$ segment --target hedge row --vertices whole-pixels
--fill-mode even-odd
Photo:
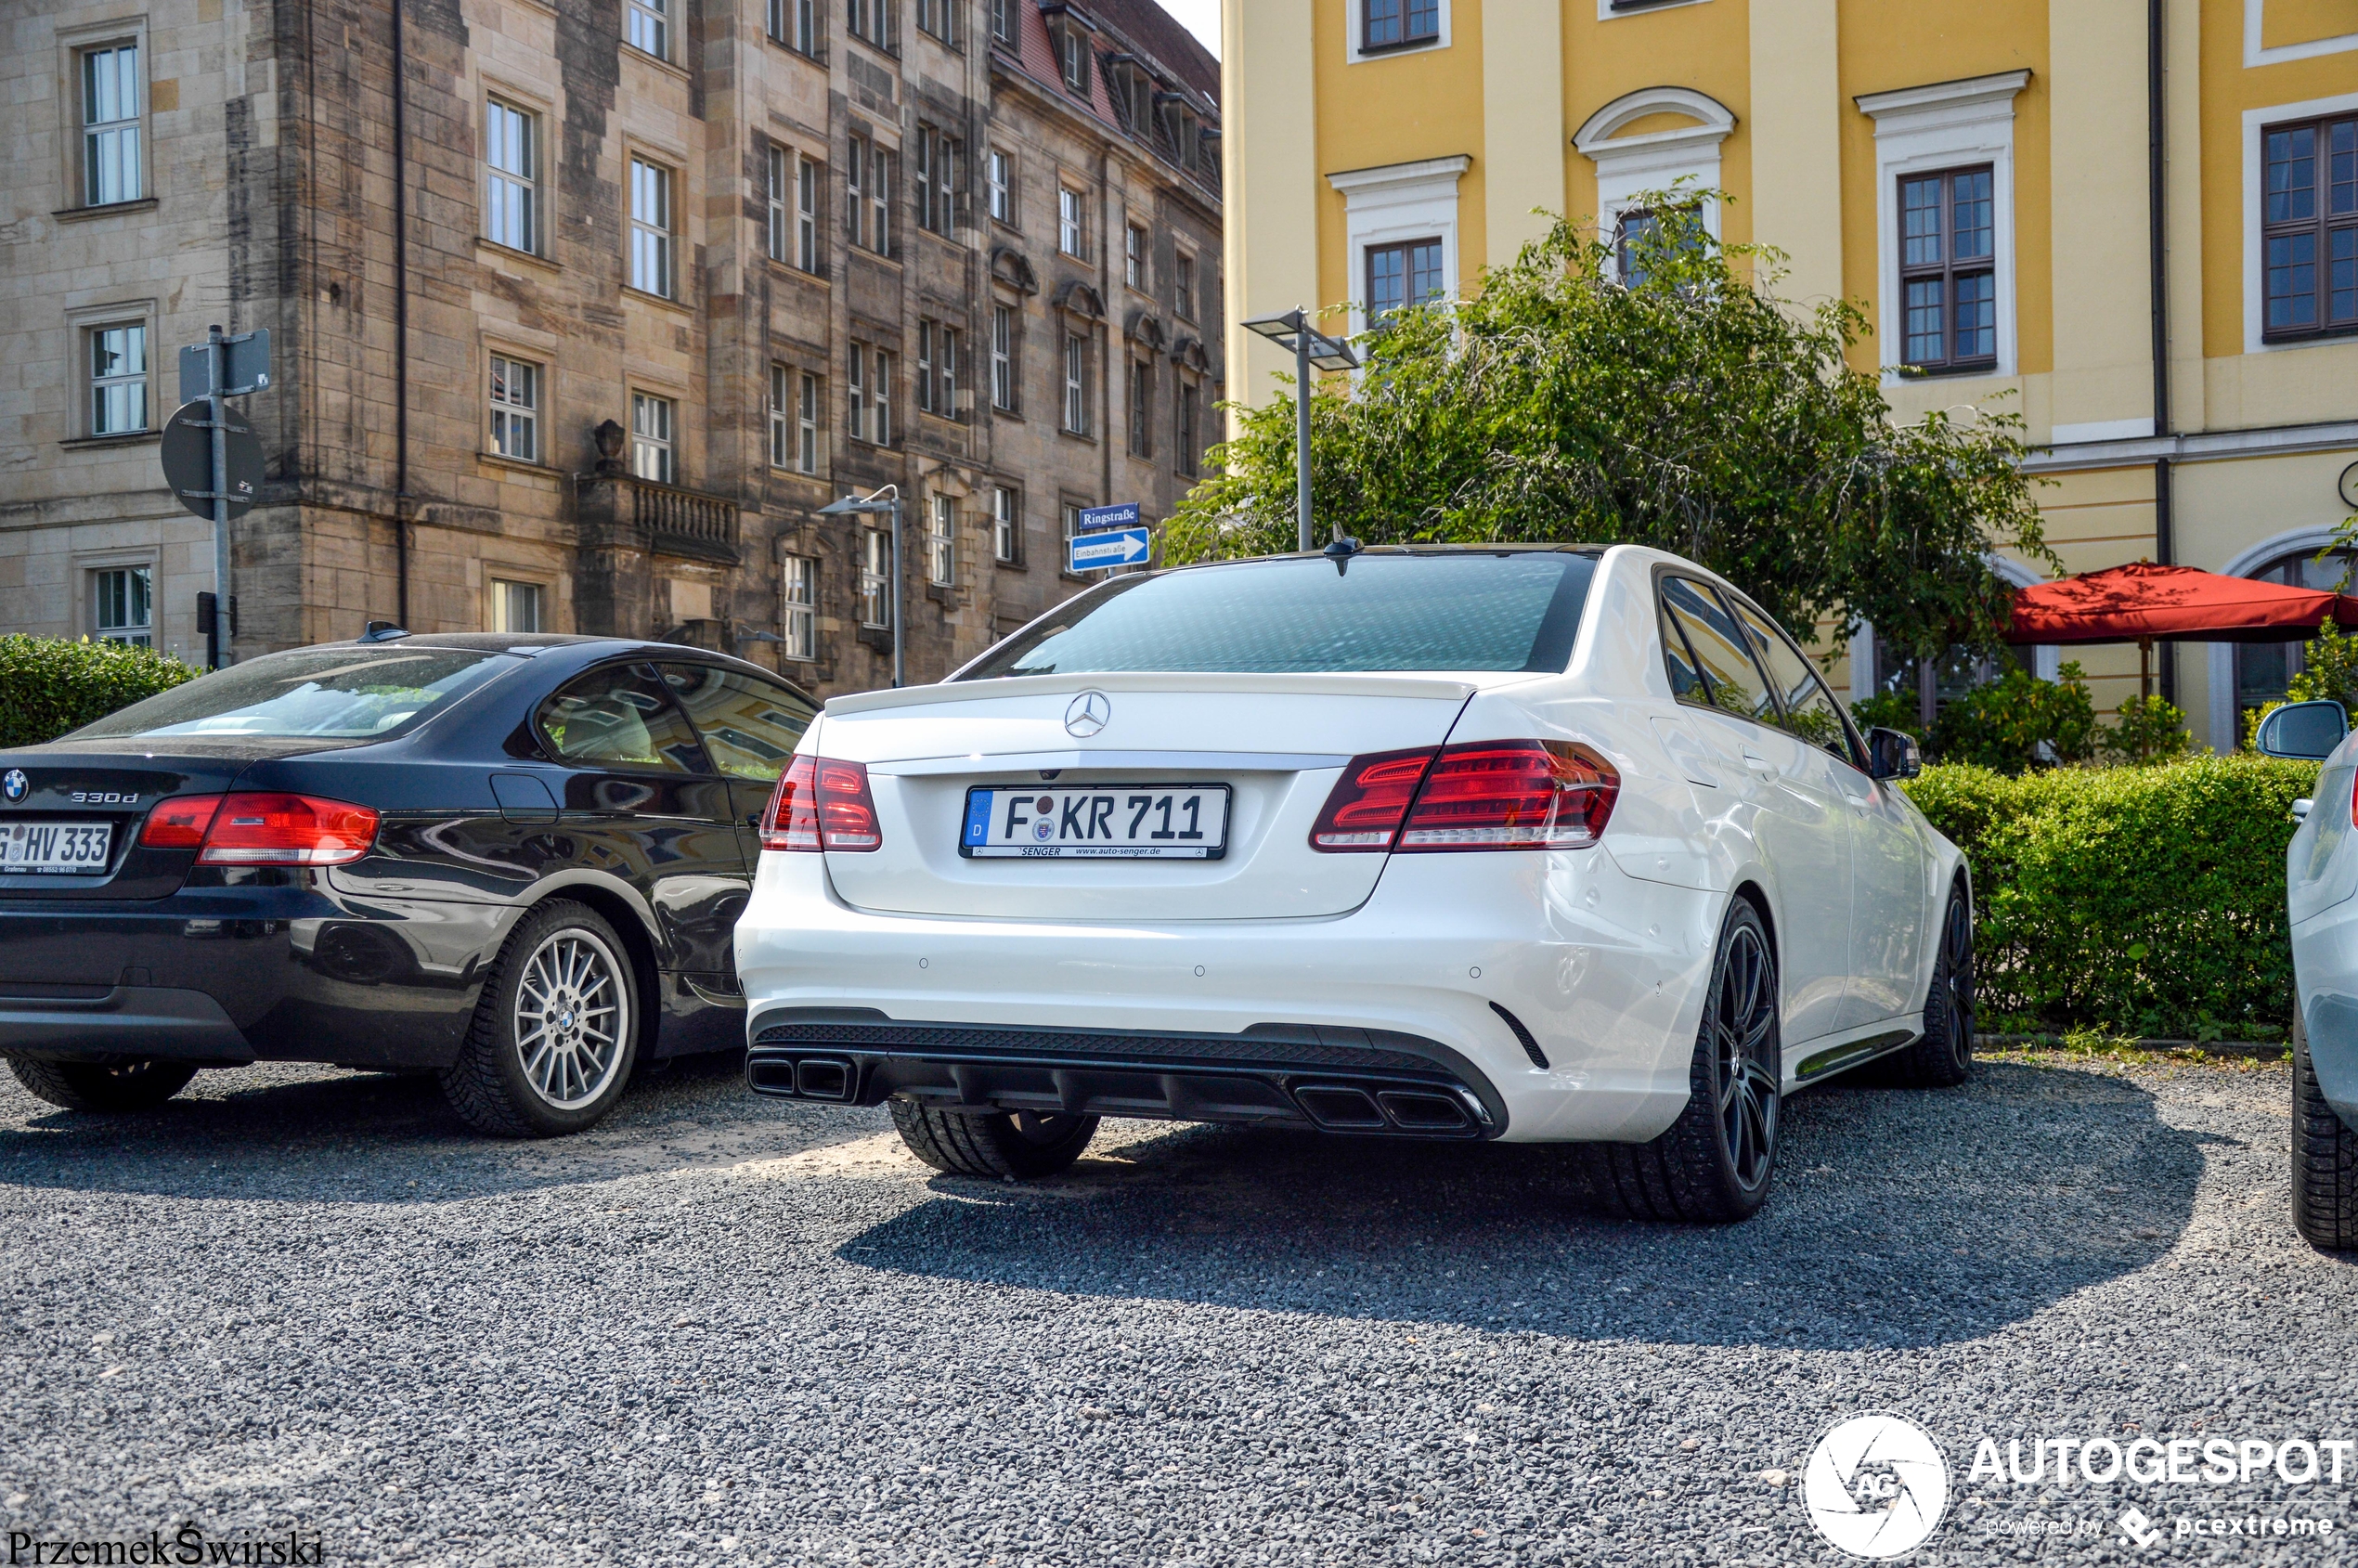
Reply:
[[[0,748],[41,744],[138,700],[196,677],[201,672],[170,654],[115,643],[0,635]]]
[[[1986,1030],[2058,1030],[2083,1026],[2140,1037],[2280,1039],[2288,1025],[2293,984],[2286,910],[2285,851],[2295,828],[2289,805],[2314,787],[2317,765],[2235,755],[2141,768],[2062,769],[2014,777],[1973,766],[1932,766],[1905,787],[1933,823],[1966,850],[1976,881],[1980,1026]]]

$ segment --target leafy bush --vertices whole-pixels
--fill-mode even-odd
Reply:
[[[42,744],[141,699],[195,678],[201,672],[170,654],[115,643],[0,635],[0,747]]]
[[[1926,733],[1921,721],[1919,703],[1911,696],[1895,692],[1883,692],[1851,705],[1852,717],[1862,732],[1876,727],[1889,728],[1908,734],[1923,746],[1926,741]]]
[[[2062,665],[2055,681],[2043,680],[2018,667],[1951,702],[1941,711],[1929,749],[1944,762],[1968,764],[2016,774],[2034,763],[2055,764],[2088,760],[2095,745],[2096,725],[2092,702],[2077,662]]]
[[[2321,626],[2319,637],[2304,645],[2304,667],[2288,682],[2287,700],[2293,702],[2326,699],[2339,700],[2347,709],[2358,706],[2358,636],[2344,636],[2329,619]]]
[[[2138,766],[2165,762],[2194,755],[2197,746],[2186,728],[2183,711],[2157,694],[2128,699],[2121,705],[2116,725],[2101,732],[2100,744],[2109,760]]]
[[[2279,1039],[2289,1021],[2292,978],[2285,895],[2285,851],[2294,830],[2290,802],[2314,789],[2316,764],[2241,757],[2196,758],[2146,768],[2060,769],[2014,777],[1975,766],[1934,766],[1904,787],[1935,825],[1963,848],[1972,863],[1977,905],[1978,984],[1985,1029],[2059,1031],[2092,1026],[2131,1036]]]

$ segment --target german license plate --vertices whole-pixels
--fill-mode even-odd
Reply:
[[[48,874],[58,875],[89,875],[105,871],[109,862],[112,827],[105,823],[18,821],[0,823],[0,875]]]
[[[974,787],[968,793],[959,852],[967,858],[1106,859],[1216,859],[1224,855],[1231,791],[1225,784],[1126,784],[1092,786]]]

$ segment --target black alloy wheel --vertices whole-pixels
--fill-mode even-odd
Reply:
[[[1638,1218],[1717,1224],[1748,1218],[1767,1200],[1773,1174],[1781,1104],[1781,1004],[1774,946],[1759,912],[1747,899],[1737,898],[1723,923],[1691,1067],[1690,1101],[1673,1126],[1648,1143],[1579,1145],[1577,1157],[1587,1197],[1601,1207]]]
[[[198,1069],[187,1063],[146,1059],[110,1063],[55,1062],[10,1056],[7,1062],[14,1076],[32,1095],[53,1105],[74,1110],[117,1113],[149,1109],[166,1102],[189,1082]]]
[[[1922,1033],[1915,1043],[1892,1056],[1890,1077],[1903,1085],[1942,1087],[1963,1083],[1972,1072],[1974,1057],[1975,1004],[1975,961],[1971,903],[1962,877],[1951,890],[1943,917],[1934,971],[1924,1013]]]

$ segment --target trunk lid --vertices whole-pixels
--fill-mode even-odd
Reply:
[[[120,739],[72,740],[0,752],[0,824],[107,824],[111,830],[105,869],[94,874],[0,874],[0,901],[32,900],[149,900],[165,897],[179,888],[195,861],[194,849],[146,849],[136,842],[146,818],[157,802],[174,796],[226,793],[249,764],[264,758],[322,750],[318,741],[227,740],[206,736],[201,755],[175,750],[188,744],[167,737],[131,737]],[[20,797],[12,798],[12,773],[24,775]]]
[[[832,700],[820,725],[819,754],[867,765],[884,842],[873,853],[827,853],[829,875],[839,895],[860,909],[894,913],[1073,921],[1300,918],[1348,912],[1369,897],[1387,857],[1379,853],[1322,853],[1310,849],[1309,831],[1345,762],[1354,755],[1440,745],[1481,680],[1448,676],[1100,673],[955,682]],[[959,853],[969,788],[1047,784],[1058,787],[1224,784],[1231,792],[1225,854],[1216,861],[970,859]],[[1084,693],[1098,693],[1110,712],[1094,734],[1069,733],[1067,712]]]

